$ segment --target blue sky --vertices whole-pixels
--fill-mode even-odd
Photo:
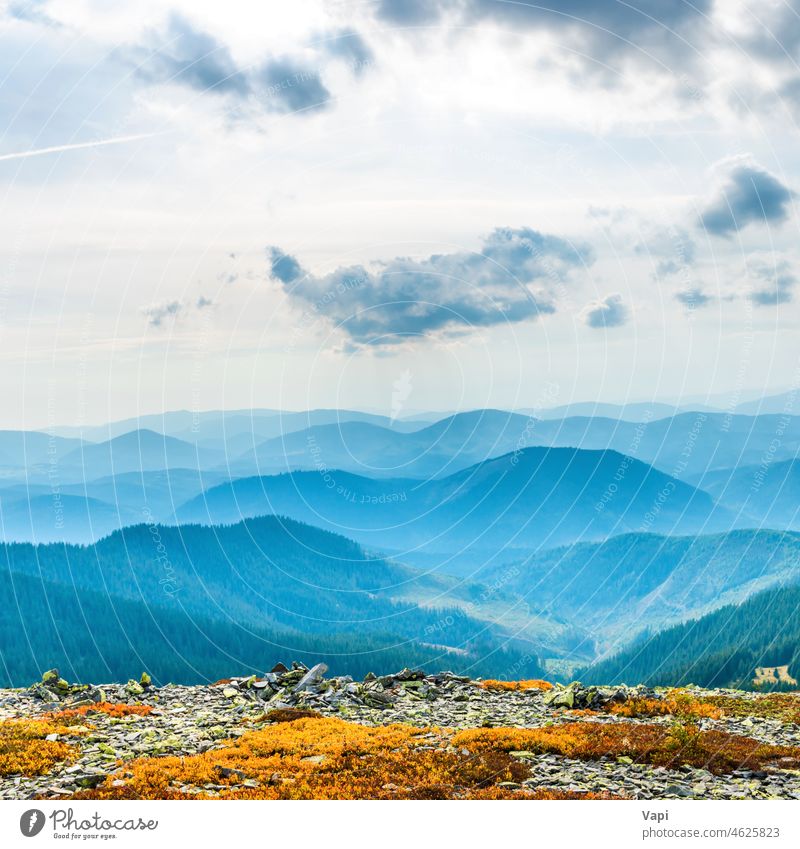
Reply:
[[[0,185],[4,236],[0,260],[0,353],[4,427],[72,424],[175,408],[343,406],[390,412],[394,384],[402,378],[411,408],[532,407],[582,400],[620,401],[777,392],[798,384],[798,138],[800,22],[797,2],[561,2],[552,8],[489,0],[429,2],[143,3],[133,8],[89,0],[0,3]]]

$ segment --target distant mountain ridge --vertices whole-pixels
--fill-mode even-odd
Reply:
[[[601,417],[572,417],[548,420],[497,410],[481,410],[453,415],[413,432],[402,432],[363,422],[345,422],[336,426],[316,426],[261,442],[238,457],[228,459],[228,470],[237,477],[323,467],[374,477],[442,477],[483,460],[528,447],[560,447],[615,450],[634,457],[676,477],[685,478],[715,469],[759,463],[779,432],[782,439],[772,450],[773,461],[794,458],[800,451],[800,417],[789,418],[776,414],[753,417],[721,413],[693,412],[642,422],[633,422]]]
[[[375,549],[403,552],[410,550],[459,551],[469,548],[490,551],[551,547],[584,539],[594,540],[628,531],[649,530],[676,533],[710,532],[730,527],[733,518],[707,495],[636,460],[613,452],[562,448],[529,448],[482,462],[444,478],[428,480],[364,478],[334,469],[237,480],[211,488],[176,511],[176,523],[226,524],[251,516],[277,513],[344,533]]]

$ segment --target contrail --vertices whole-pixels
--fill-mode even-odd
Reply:
[[[19,159],[81,149],[125,143],[150,138],[164,134],[163,131],[107,139],[103,139],[86,142],[49,147],[0,155],[0,161]]]

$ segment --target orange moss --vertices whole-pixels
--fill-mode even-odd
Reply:
[[[529,774],[526,766],[501,751],[467,755],[449,748],[449,733],[435,728],[423,729],[400,725],[367,727],[337,719],[307,718],[272,725],[244,734],[225,748],[190,757],[146,758],[131,762],[98,789],[80,792],[76,798],[200,798],[209,796],[207,785],[221,785],[216,798],[283,799],[384,799],[479,798],[475,794],[504,782],[519,782]],[[112,787],[113,778],[127,781],[123,787]],[[255,787],[242,786],[245,781],[258,783]]]
[[[516,681],[505,681],[489,679],[479,683],[483,689],[502,692],[507,691],[522,691],[534,689],[545,691],[553,689],[553,684],[543,680],[535,679]]]
[[[605,708],[606,712],[616,715],[632,718],[637,717],[647,717],[671,715],[681,720],[693,720],[701,718],[720,719],[723,714],[722,710],[708,701],[694,698],[690,695],[682,691],[675,690],[668,693],[666,698],[662,699],[638,698],[629,699],[622,703],[611,703]]]
[[[75,733],[74,729],[44,721],[15,720],[0,723],[0,776],[17,775],[33,776],[48,773],[58,762],[72,760],[78,753],[73,747],[59,741],[50,741],[45,739],[48,735],[55,734],[63,735]]]
[[[464,730],[453,737],[453,745],[466,747],[470,752],[523,750],[538,753],[553,753],[580,759],[595,759],[606,756],[628,757],[637,762],[669,767],[678,767],[685,763],[720,774],[739,769],[757,769],[783,758],[783,766],[800,766],[800,747],[772,746],[749,738],[718,731],[700,731],[694,726],[677,723],[672,727],[633,723],[576,722],[535,729],[501,728]]]
[[[43,715],[48,719],[61,722],[68,725],[91,714],[103,713],[112,718],[119,718],[132,715],[143,716],[149,715],[153,709],[151,705],[100,702],[89,705],[84,705],[78,708],[64,710]]]

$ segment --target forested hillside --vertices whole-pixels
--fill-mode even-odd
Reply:
[[[407,666],[421,666],[435,672],[443,669],[464,670],[474,675],[542,675],[536,658],[478,637],[462,652],[454,653],[408,640],[400,640],[389,632],[306,634],[240,624],[190,613],[178,603],[168,606],[166,599],[156,606],[20,575],[12,576],[5,570],[0,575],[0,604],[5,612],[0,619],[0,687],[29,685],[54,665],[72,681],[123,681],[147,671],[156,683],[203,683],[236,674],[262,673],[279,661],[325,662],[333,671],[364,677],[370,670],[379,674]]]
[[[699,619],[676,626],[644,639],[626,651],[582,670],[578,674],[584,681],[597,683],[624,682],[658,685],[679,685],[694,683],[703,686],[732,686],[752,689],[755,668],[761,666],[776,666],[788,664],[796,678],[800,661],[800,586],[775,588],[758,594],[739,605],[729,605]]]

